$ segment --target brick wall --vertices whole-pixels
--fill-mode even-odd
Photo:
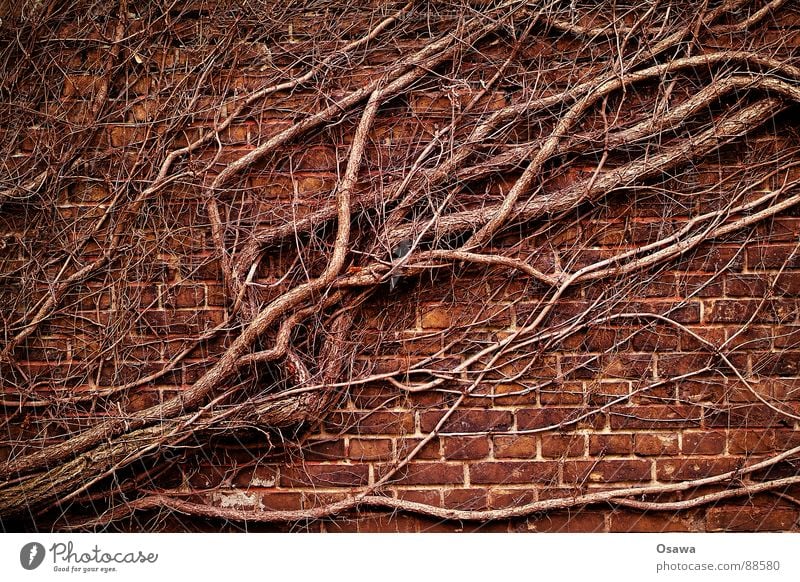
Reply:
[[[196,500],[219,507],[253,510],[301,510],[341,500],[378,481],[426,437],[430,440],[381,489],[389,497],[444,508],[476,511],[513,508],[540,501],[615,489],[696,480],[741,468],[800,444],[800,321],[798,315],[800,292],[800,216],[794,207],[765,222],[707,242],[652,270],[572,287],[554,306],[545,324],[569,332],[499,356],[465,396],[457,387],[476,376],[464,371],[435,392],[405,392],[386,379],[354,384],[322,422],[305,428],[300,444],[278,454],[271,447],[281,435],[253,430],[235,438],[209,438],[198,455],[171,468],[161,482]],[[14,123],[17,115],[7,108],[4,136],[15,144],[2,169],[14,181],[40,156],[61,146],[69,133],[90,138],[87,151],[100,152],[85,177],[68,182],[49,209],[11,200],[0,207],[0,297],[6,323],[33,300],[17,296],[30,278],[43,295],[55,274],[35,247],[67,248],[75,221],[97,221],[123,182],[135,189],[139,165],[167,135],[178,148],[235,106],[236,98],[298,68],[297,56],[310,47],[329,48],[312,18],[294,19],[283,35],[261,42],[242,41],[229,49],[237,58],[205,73],[199,64],[236,15],[202,3],[171,16],[170,29],[130,45],[137,56],[115,71],[109,94],[126,105],[89,128],[92,98],[101,90],[111,24],[87,41],[85,29],[66,18],[39,47],[53,52],[64,74],[55,93],[40,95],[38,124]],[[131,258],[115,276],[89,280],[68,294],[61,309],[15,350],[19,366],[3,368],[4,391],[21,386],[66,386],[70,394],[138,382],[118,398],[127,411],[142,410],[189,387],[230,343],[232,334],[218,333],[198,343],[197,337],[223,323],[229,306],[198,180],[189,175],[164,189],[134,223],[124,251]],[[760,129],[702,159],[573,211],[574,219],[527,224],[492,244],[548,273],[557,265],[573,270],[674,233],[690,219],[725,205],[727,189],[767,174],[756,171],[796,144],[796,105]],[[353,342],[352,378],[409,369],[448,370],[479,348],[518,332],[539,312],[546,288],[503,268],[462,265],[448,272],[403,277],[398,289],[385,289],[358,310]],[[721,531],[798,530],[800,521],[796,486],[686,509],[653,512],[603,503],[483,523],[368,507],[329,518],[258,527],[297,531]],[[331,198],[358,118],[348,117],[285,147],[248,171],[219,198],[243,227],[273,226],[305,217]],[[401,162],[453,116],[508,55],[507,44],[486,42],[479,52],[467,52],[442,72],[470,81],[454,87],[441,78],[427,78],[382,108],[368,144],[360,191],[376,191],[402,173]],[[292,92],[275,94],[222,132],[220,143],[194,153],[186,168],[202,170],[206,179],[324,102],[320,94],[342,95],[425,40],[414,30],[390,44],[375,43],[358,54],[358,63]],[[552,42],[543,31],[523,48],[523,56],[475,109],[476,117],[503,106],[542,69],[550,72],[542,94],[593,76],[592,63],[577,41],[565,35]],[[786,4],[745,40],[753,47],[779,41],[772,52],[795,60],[800,43],[800,12]],[[91,402],[74,417],[54,420],[47,408],[5,408],[8,436],[78,430]],[[295,255],[280,249],[264,258],[253,278],[263,303],[292,283],[281,278]],[[597,164],[577,158],[566,173],[550,167],[541,184],[553,192],[593,175]],[[796,152],[752,190],[755,196],[799,177]],[[742,478],[744,483],[798,474],[792,459]],[[675,502],[725,490],[726,483],[644,498]],[[224,529],[240,526],[187,518],[165,528]],[[701,50],[742,45],[741,33],[709,39]],[[179,100],[194,100],[192,115],[177,122],[166,116]],[[336,20],[339,32],[378,9],[365,8]],[[178,366],[152,381],[139,382],[188,349]],[[485,184],[495,194],[515,177],[515,170]],[[635,107],[659,87],[644,87],[628,97]],[[127,22],[132,38],[148,24],[145,17]],[[483,189],[463,198],[464,207],[481,204]],[[126,528],[147,527],[147,518],[136,516]],[[0,459],[10,457],[13,448],[0,442]],[[431,375],[413,374],[398,380],[422,381]],[[444,14],[435,26],[448,27],[452,18]],[[677,84],[676,99],[691,87]],[[104,351],[101,364],[87,356]]]

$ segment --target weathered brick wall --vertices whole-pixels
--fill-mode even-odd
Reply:
[[[778,411],[800,414],[800,253],[800,214],[792,208],[765,223],[704,243],[653,272],[576,286],[559,299],[546,320],[549,327],[576,325],[557,341],[501,356],[407,466],[392,476],[382,491],[399,499],[459,510],[501,509],[613,488],[693,480],[730,471],[800,444],[799,423]],[[161,370],[175,355],[191,350],[173,370],[125,392],[120,401],[127,411],[142,410],[193,384],[231,341],[224,332],[196,345],[192,339],[223,323],[232,300],[226,296],[204,203],[191,177],[164,188],[151,210],[131,225],[137,236],[124,250],[132,259],[117,278],[85,282],[63,302],[72,308],[56,315],[17,349],[19,368],[4,368],[4,387],[69,378],[72,393],[136,382]],[[225,508],[302,510],[343,499],[376,482],[437,427],[459,396],[456,381],[435,392],[407,393],[385,379],[353,384],[335,410],[303,437],[302,444],[276,457],[268,447],[272,433],[211,442],[198,461],[173,467],[166,482],[193,498]],[[231,19],[201,4],[170,21],[174,42],[168,46],[141,45],[136,65],[115,72],[111,94],[128,102],[123,118],[102,120],[91,140],[99,155],[93,180],[78,180],[62,193],[37,235],[65,248],[73,218],[95,221],[114,197],[114,184],[131,178],[153,142],[174,129],[161,114],[163,104],[181,93],[196,100],[193,114],[173,143],[180,148],[234,106],[232,99],[301,67],[295,60],[313,43],[321,51],[327,47],[311,16],[271,41],[269,59],[260,54],[258,43],[236,45],[238,66],[206,76],[199,64]],[[495,267],[462,266],[433,276],[409,277],[358,313],[353,377],[410,368],[448,370],[478,347],[514,334],[534,318],[546,296],[544,286]],[[573,270],[675,232],[688,220],[726,204],[726,190],[775,153],[795,147],[797,107],[705,159],[576,211],[572,221],[526,225],[526,238],[513,234],[493,243],[547,273],[556,265]],[[486,523],[442,519],[369,508],[332,518],[265,527],[318,531],[645,531],[800,530],[797,486],[780,496],[767,492],[684,510],[649,512],[603,504]],[[331,197],[357,119],[349,118],[282,148],[277,157],[251,170],[220,197],[244,224],[274,225],[304,217]],[[220,145],[193,154],[191,164],[212,174],[323,103],[320,88],[334,96],[351,90],[423,40],[404,38],[391,45],[374,44],[354,63],[313,86],[268,96],[266,103],[222,132]],[[3,135],[16,143],[14,154],[1,163],[11,178],[44,149],[57,146],[72,127],[82,127],[102,79],[109,31],[99,31],[96,43],[73,37],[68,21],[52,34],[63,77],[59,96],[40,103],[51,123],[29,128],[7,123]],[[360,189],[377,191],[401,169],[391,164],[422,144],[479,90],[479,84],[449,87],[442,79],[427,80],[382,108],[370,138]],[[20,278],[38,278],[44,288],[54,266],[29,262],[25,247],[34,245],[26,228],[39,217],[21,202],[0,206],[0,296],[6,315],[29,306],[16,295]],[[531,40],[523,50],[523,63],[556,63],[542,94],[593,76],[591,55],[569,36],[552,43],[545,35]],[[719,36],[721,48],[776,43],[775,52],[795,56],[800,48],[800,12],[788,4],[755,32]],[[9,436],[79,428],[80,416],[62,423],[6,405]],[[253,279],[264,303],[292,283],[281,279],[293,254],[277,252],[264,259]],[[508,46],[488,43],[479,53],[465,53],[457,65],[460,75],[474,68],[486,79],[508,57]],[[519,70],[513,68],[476,108],[476,116],[506,105],[519,88]],[[595,164],[560,173],[555,166],[542,182],[553,191],[594,174]],[[787,164],[753,191],[762,194],[800,176],[797,167]],[[788,460],[743,481],[798,474],[796,464]],[[725,489],[713,485],[648,499],[674,501]],[[204,529],[233,527],[199,520],[174,526]],[[107,350],[101,366],[86,365],[86,354]],[[627,98],[645,102],[653,85]],[[443,14],[435,26],[448,27],[452,19]],[[132,18],[127,33],[136,34],[138,20]],[[484,192],[476,190],[471,203],[479,205]],[[0,460],[13,452],[0,444]],[[641,317],[612,318],[622,312]]]

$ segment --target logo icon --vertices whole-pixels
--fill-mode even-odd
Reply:
[[[20,552],[20,562],[23,568],[27,570],[33,570],[40,566],[45,557],[45,549],[43,545],[37,542],[30,542],[23,546]]]

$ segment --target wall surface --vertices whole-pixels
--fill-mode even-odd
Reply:
[[[120,529],[335,531],[797,531],[800,527],[797,452],[774,461],[776,455],[800,446],[800,215],[794,203],[729,231],[713,230],[791,197],[800,178],[796,104],[780,90],[739,88],[641,141],[602,142],[603,130],[669,115],[707,86],[706,81],[756,67],[729,55],[723,64],[660,75],[599,99],[526,191],[534,199],[564,199],[578,191],[605,191],[507,228],[483,247],[550,276],[623,266],[611,276],[586,277],[560,291],[520,269],[465,260],[430,269],[397,268],[397,277],[344,304],[353,318],[339,375],[321,383],[330,396],[323,414],[275,427],[235,416],[139,462],[153,471],[102,477],[95,497],[62,497],[67,524],[125,505],[98,501],[99,490],[150,492],[221,510],[217,515],[183,516],[177,505],[153,503],[119,521]],[[255,161],[223,188],[207,190],[216,176],[287,129],[382,76],[395,64],[465,18],[454,6],[417,5],[393,28],[300,86],[268,94],[169,170],[182,173],[143,199],[168,151],[185,146],[225,120],[252,92],[293,77],[389,15],[397,6],[277,8],[258,21],[256,5],[238,8],[200,2],[176,12],[130,5],[120,40],[113,6],[106,17],[55,11],[28,48],[51,66],[42,79],[30,68],[3,80],[3,189],[23,185],[47,165],[61,169],[43,183],[50,196],[37,205],[35,195],[0,198],[0,310],[12,359],[0,360],[4,406],[0,462],[27,456],[25,441],[49,444],[88,429],[93,422],[139,414],[197,386],[263,306],[325,268],[336,222],[318,215],[340,192],[360,113],[330,119]],[[360,172],[350,240],[361,241],[380,219],[381,198],[411,170],[413,159],[455,118],[467,128],[523,98],[545,99],[601,77],[620,37],[573,28],[599,26],[605,13],[588,11],[593,17],[560,29],[544,20],[527,31],[523,16],[509,28],[524,40],[516,49],[507,30],[474,41],[381,104],[369,132]],[[524,171],[529,156],[482,172],[480,162],[523,146],[539,148],[565,110],[561,104],[495,133],[495,142],[451,184],[434,182],[410,212],[433,213],[453,183],[463,182],[446,213],[477,211],[502,198]],[[736,27],[765,4],[759,0],[702,27],[685,57],[743,49],[798,66],[800,14],[793,2],[782,3],[751,26]],[[255,360],[217,387],[253,396],[302,385],[302,374],[315,371],[337,304],[326,304],[297,330],[310,347],[284,359],[288,376]],[[218,202],[231,255],[259,233],[308,219],[319,229],[259,250],[242,304],[228,286],[209,208],[209,191]],[[725,115],[774,97],[774,114],[750,129],[719,134],[713,151],[672,162],[659,157],[663,143],[700,135]],[[365,493],[406,503],[367,503],[330,513],[314,511]],[[665,260],[633,270],[627,264],[678,241],[689,241]],[[11,513],[2,520],[5,529],[61,527],[59,519],[36,521]],[[112,258],[67,289],[60,282],[98,259],[113,244]],[[613,178],[639,159],[655,166],[634,180]],[[436,153],[440,160],[456,152],[469,132],[456,133]],[[7,72],[20,54],[8,33],[3,38]],[[622,24],[633,26],[646,10],[618,8]],[[601,495],[629,488],[645,488],[618,503]],[[50,296],[58,300],[40,325],[35,314]],[[357,251],[343,273],[353,275],[365,268]],[[439,249],[456,248],[465,240],[455,231]],[[391,264],[391,243],[383,241],[382,263]],[[247,517],[272,512],[268,524]],[[761,470],[738,471],[767,460]]]

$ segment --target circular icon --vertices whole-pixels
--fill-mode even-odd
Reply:
[[[40,566],[45,557],[45,549],[43,545],[37,542],[30,542],[23,546],[20,552],[20,562],[23,568],[27,570],[33,570]]]

